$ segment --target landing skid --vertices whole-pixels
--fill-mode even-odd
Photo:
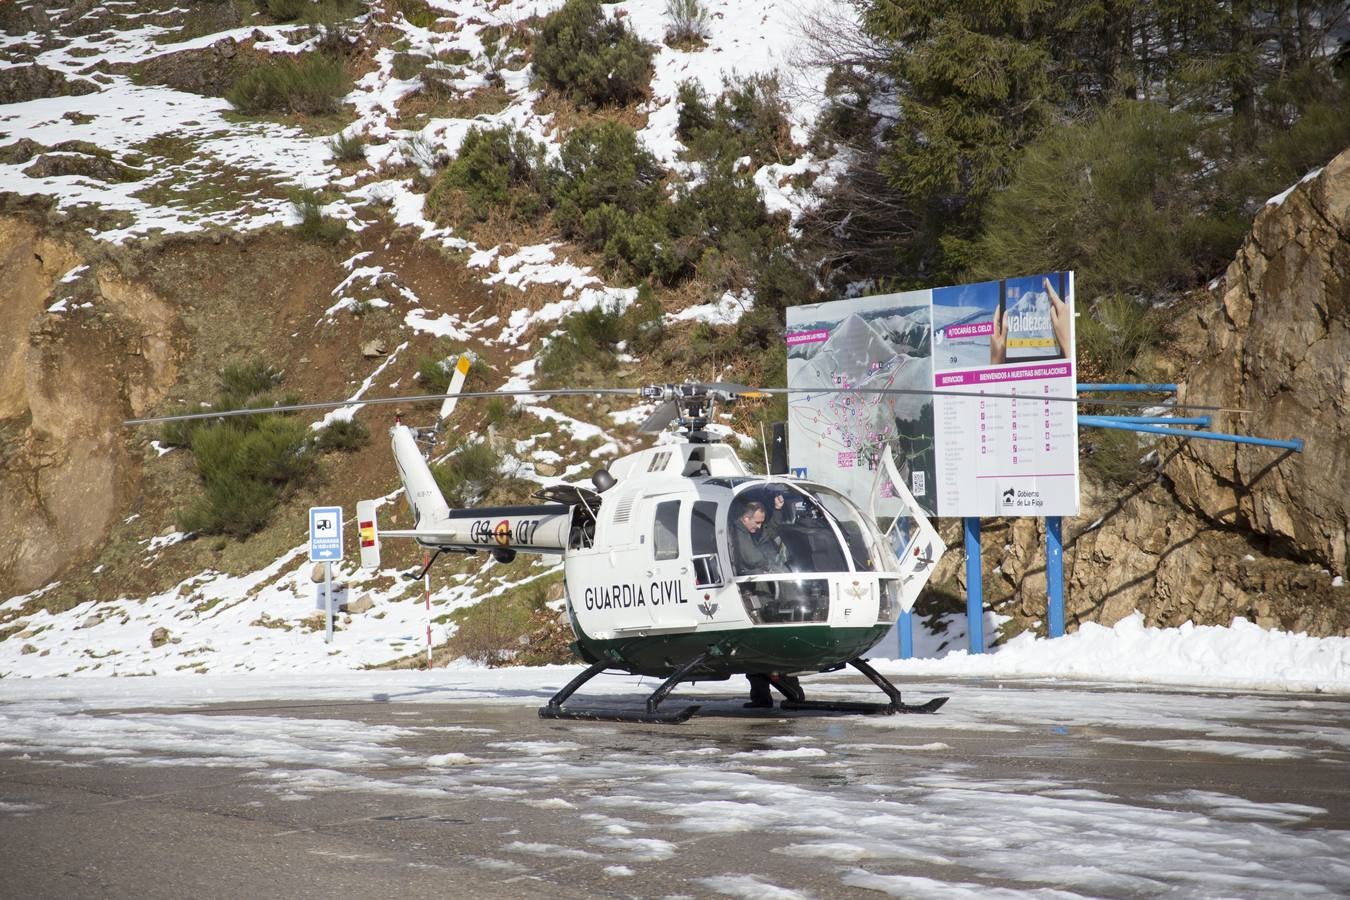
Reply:
[[[917,714],[934,713],[948,701],[948,697],[939,697],[922,704],[907,704],[902,701],[900,692],[891,682],[879,673],[865,660],[859,658],[848,661],[851,665],[869,679],[890,698],[890,703],[872,703],[852,701],[810,701],[794,698],[783,699],[780,707],[785,710],[809,710],[891,715],[896,713]]]
[[[698,656],[683,665],[665,679],[647,699],[645,712],[630,712],[619,710],[568,709],[563,704],[574,692],[593,677],[613,667],[609,662],[601,661],[593,664],[570,682],[551,699],[546,706],[538,709],[539,718],[631,722],[662,724],[677,724],[685,722],[699,709],[700,705],[691,705],[674,712],[661,712],[658,707],[674,688],[679,681],[683,680],[706,659],[707,653]]]
[[[599,709],[570,709],[563,705],[568,698],[593,677],[611,669],[622,670],[605,661],[594,663],[565,686],[546,705],[538,709],[539,718],[665,724],[678,724],[686,721],[700,709],[700,705],[690,705],[675,711],[662,711],[658,708],[678,683],[685,679],[706,660],[707,654],[701,654],[683,665],[664,680],[647,699],[645,712]],[[874,703],[851,701],[808,701],[795,680],[776,680],[773,686],[785,695],[780,708],[789,711],[818,711],[889,715],[898,713],[915,714],[934,713],[948,701],[947,697],[934,698],[922,704],[907,704],[902,701],[899,690],[865,660],[858,658],[848,662],[888,696],[890,703]]]

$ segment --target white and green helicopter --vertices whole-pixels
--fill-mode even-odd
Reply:
[[[697,704],[666,712],[659,707],[678,683],[763,675],[783,694],[782,709],[875,713],[935,712],[947,697],[912,706],[902,701],[899,691],[863,657],[913,605],[946,546],[909,492],[888,451],[878,457],[871,508],[865,510],[829,486],[783,475],[755,475],[707,428],[716,406],[766,392],[727,383],[683,383],[624,389],[459,392],[470,361],[461,357],[446,395],[307,404],[132,421],[128,424],[381,402],[444,401],[435,426],[414,429],[399,418],[389,430],[396,467],[413,517],[412,529],[380,529],[376,499],[358,502],[357,516],[362,566],[379,569],[381,541],[406,538],[437,554],[485,552],[504,563],[525,552],[561,556],[575,651],[589,666],[539,710],[540,717],[681,723],[698,710]],[[658,406],[639,429],[652,434],[673,425],[674,439],[621,457],[592,474],[588,483],[559,484],[539,490],[532,505],[453,509],[438,488],[428,461],[444,420],[460,397],[633,394]],[[662,678],[641,711],[576,709],[565,703],[588,680],[609,670]],[[839,670],[852,665],[886,694],[885,703],[807,701],[796,676]],[[882,494],[897,498],[903,512],[882,528],[874,511]]]

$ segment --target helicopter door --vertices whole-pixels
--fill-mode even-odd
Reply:
[[[895,558],[878,567],[899,573],[898,590],[887,590],[896,583],[883,575],[882,605],[886,605],[889,600],[897,601],[901,611],[909,612],[946,549],[946,545],[907,487],[894,462],[891,448],[887,446],[880,464],[871,497],[870,514],[880,526],[886,521],[878,515],[887,506],[894,517],[885,530],[886,545],[894,552]]]
[[[681,540],[681,519],[688,504],[680,498],[665,499],[655,498],[644,504],[644,515],[641,521],[651,529],[647,537],[644,571],[649,588],[648,599],[654,624],[658,627],[684,625],[696,622],[693,600],[694,595],[692,569],[687,539]]]

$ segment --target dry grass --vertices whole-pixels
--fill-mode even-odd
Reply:
[[[606,121],[616,121],[637,131],[647,127],[648,115],[638,111],[638,104],[622,107],[605,107],[595,110],[579,108],[564,94],[550,88],[545,88],[533,108],[539,115],[551,115],[554,134],[560,140],[576,128],[584,126],[597,126]]]
[[[446,118],[469,119],[496,114],[507,108],[514,99],[513,95],[501,86],[486,86],[465,94],[436,95],[434,91],[421,90],[402,99],[397,106],[397,126],[404,128],[424,124],[432,118]]]

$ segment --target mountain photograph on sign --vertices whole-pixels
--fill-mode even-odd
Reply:
[[[914,291],[788,309],[788,385],[795,387],[931,390],[931,325],[927,291]],[[877,461],[887,444],[892,448],[900,472],[919,504],[932,514],[932,490],[935,469],[932,398],[928,395],[807,394],[795,398],[789,405],[789,429],[794,465],[807,467],[809,477],[822,479],[864,504],[869,502]]]

